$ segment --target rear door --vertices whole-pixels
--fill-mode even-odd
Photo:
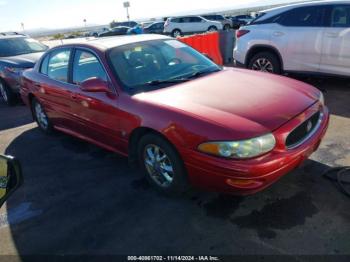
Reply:
[[[41,65],[40,72],[42,75],[42,80],[38,83],[34,84],[37,86],[39,92],[37,94],[39,99],[44,106],[49,117],[55,125],[71,129],[74,122],[74,117],[71,110],[72,108],[72,96],[74,89],[68,82],[68,75],[72,50],[68,48],[62,48],[47,54]]]
[[[309,6],[303,7],[295,8],[282,14],[275,18],[274,24],[271,27],[272,31],[271,40],[272,45],[275,45],[276,49],[279,50],[283,59],[284,70],[291,71],[305,71],[318,72],[321,59],[324,32],[325,28],[325,22],[326,6]]]
[[[200,17],[191,17],[191,20],[190,20],[194,29],[195,29],[195,32],[203,32],[207,31],[208,27],[209,27],[206,21]]]
[[[348,76],[350,75],[350,4],[339,4],[339,5],[330,6],[327,18],[328,18],[328,26],[325,30],[324,38],[323,41],[322,58],[320,65],[320,72],[325,73],[336,74]]]

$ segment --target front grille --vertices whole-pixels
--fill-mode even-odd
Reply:
[[[310,136],[315,130],[318,127],[321,114],[322,113],[318,112],[308,119],[295,129],[289,134],[286,140],[286,144],[287,148],[293,148],[299,145],[300,144]]]

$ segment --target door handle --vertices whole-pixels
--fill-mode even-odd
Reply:
[[[326,32],[326,36],[331,38],[335,38],[339,36],[338,35],[337,33],[328,32],[327,34]]]
[[[75,94],[71,94],[71,99],[76,100],[78,99],[78,96]]]
[[[284,35],[284,33],[279,31],[275,32],[274,31],[273,36],[279,37]]]

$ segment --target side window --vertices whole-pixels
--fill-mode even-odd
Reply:
[[[314,7],[306,7],[296,8],[285,13],[281,16],[281,18],[276,21],[282,25],[286,26],[301,27],[323,27],[324,25],[324,19],[325,7],[316,7],[312,6]]]
[[[202,21],[203,20],[199,17],[191,17],[190,20],[190,22],[194,23],[198,23]]]
[[[350,27],[350,6],[345,6],[337,6],[332,9],[331,16],[331,27]]]
[[[105,81],[107,81],[107,76],[102,66],[96,56],[89,52],[80,50],[76,50],[74,58],[73,71],[73,83],[75,84],[79,84],[90,78],[95,77],[99,78]]]
[[[48,73],[48,64],[50,56],[49,53],[42,61],[40,68],[40,72],[43,74],[47,75]]]
[[[51,78],[60,81],[64,82],[68,82],[68,71],[70,55],[71,51],[69,50],[58,50],[60,51],[52,52],[48,64],[48,70],[47,75]]]

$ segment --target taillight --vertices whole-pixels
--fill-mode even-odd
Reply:
[[[236,32],[236,38],[239,38],[249,33],[251,31],[247,30],[239,30],[237,31]]]

